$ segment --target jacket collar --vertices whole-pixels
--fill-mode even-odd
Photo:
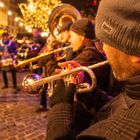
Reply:
[[[125,87],[126,94],[130,97],[134,99],[140,99],[140,73],[132,77],[127,80],[126,80],[125,84],[126,82],[126,89]]]
[[[93,40],[90,40],[84,44],[76,51],[73,53],[78,54],[82,52],[82,51],[88,47],[93,46],[91,47],[95,46],[95,45]]]

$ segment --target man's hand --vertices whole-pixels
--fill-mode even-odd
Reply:
[[[50,100],[50,107],[54,106],[55,104],[62,103],[68,103],[73,104],[74,100],[74,94],[76,90],[76,85],[72,84],[68,84],[70,85],[67,87],[66,87],[64,82],[61,78],[59,81],[58,79],[54,88],[52,96],[51,95],[49,102]]]
[[[54,71],[57,73],[65,72],[64,71],[63,69],[67,70],[70,70],[75,68],[80,67],[80,64],[75,61],[68,61],[66,62],[58,63],[58,64],[62,69],[57,69]],[[80,72],[76,72],[69,75],[70,79],[69,78],[69,82],[75,84],[79,84],[83,82],[84,78],[84,74],[81,70]]]
[[[2,54],[4,53],[0,52],[0,56],[2,56]]]

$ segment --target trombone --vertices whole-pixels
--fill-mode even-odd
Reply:
[[[62,4],[54,8],[48,18],[48,26],[50,33],[56,40],[62,42],[59,39],[59,28],[63,26],[66,22],[72,22],[77,21],[77,20],[82,18],[82,17],[79,11],[73,6],[69,4]],[[50,52],[40,54],[39,56],[22,61],[19,61],[18,64],[15,65],[15,68],[29,64],[32,65],[32,62],[34,62],[41,58],[53,53],[55,53],[69,49],[71,47],[63,47],[65,48],[60,48]],[[24,4],[21,4],[20,7],[23,13],[26,14],[23,11],[25,10],[26,12],[26,8]],[[64,58],[64,56],[56,58],[57,60],[58,61]]]
[[[32,62],[34,62],[40,59],[41,58],[42,58],[51,54],[63,51],[70,49],[70,46],[62,48],[59,48],[49,52],[43,53],[41,53],[41,54],[37,56],[23,61],[19,61],[18,64],[15,65],[15,69],[16,68],[27,65],[28,64],[32,64]],[[65,57],[62,56],[62,58],[58,57],[60,58],[57,58],[57,60],[60,60]]]
[[[38,94],[38,90],[40,90],[44,84],[48,83],[48,88],[49,86],[53,88],[53,83],[57,80],[61,78],[69,75],[73,73],[82,71],[86,72],[90,75],[91,79],[91,85],[88,83],[82,83],[79,85],[77,85],[77,93],[89,92],[93,90],[96,86],[96,78],[94,72],[91,70],[108,64],[108,61],[104,61],[96,64],[94,64],[92,65],[87,67],[85,66],[81,66],[70,70],[66,70],[66,71],[52,76],[41,79],[41,77],[39,75],[35,74],[31,74],[27,76],[23,79],[22,85],[25,91],[27,91],[29,94],[34,95]],[[53,89],[51,89],[51,91],[52,93]],[[49,94],[51,95],[53,93]]]

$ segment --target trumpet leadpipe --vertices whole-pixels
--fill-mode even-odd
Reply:
[[[110,63],[106,60],[107,61],[100,62],[96,64],[94,64],[90,66],[88,66],[88,68],[93,69],[95,69],[102,66],[109,64]]]
[[[64,72],[57,74],[44,78],[39,81],[35,81],[34,85],[35,84],[39,84],[43,85],[43,84],[58,80],[59,79],[62,77],[67,76],[65,75],[69,75],[76,72],[83,71],[87,72],[91,77],[91,81],[93,76],[94,78],[93,71],[90,69],[94,69],[105,65],[108,64],[108,61],[104,61],[96,64],[94,64],[93,65],[86,67],[87,66],[82,66],[69,70],[67,70]]]

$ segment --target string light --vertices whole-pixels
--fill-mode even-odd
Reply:
[[[43,30],[41,31],[46,31],[48,30],[48,26],[47,23],[49,15],[53,9],[61,3],[61,0],[40,0],[34,1],[30,0],[28,4],[22,3],[19,5],[19,7],[22,13],[23,17],[23,21],[25,26],[29,26],[33,28],[39,28]]]

